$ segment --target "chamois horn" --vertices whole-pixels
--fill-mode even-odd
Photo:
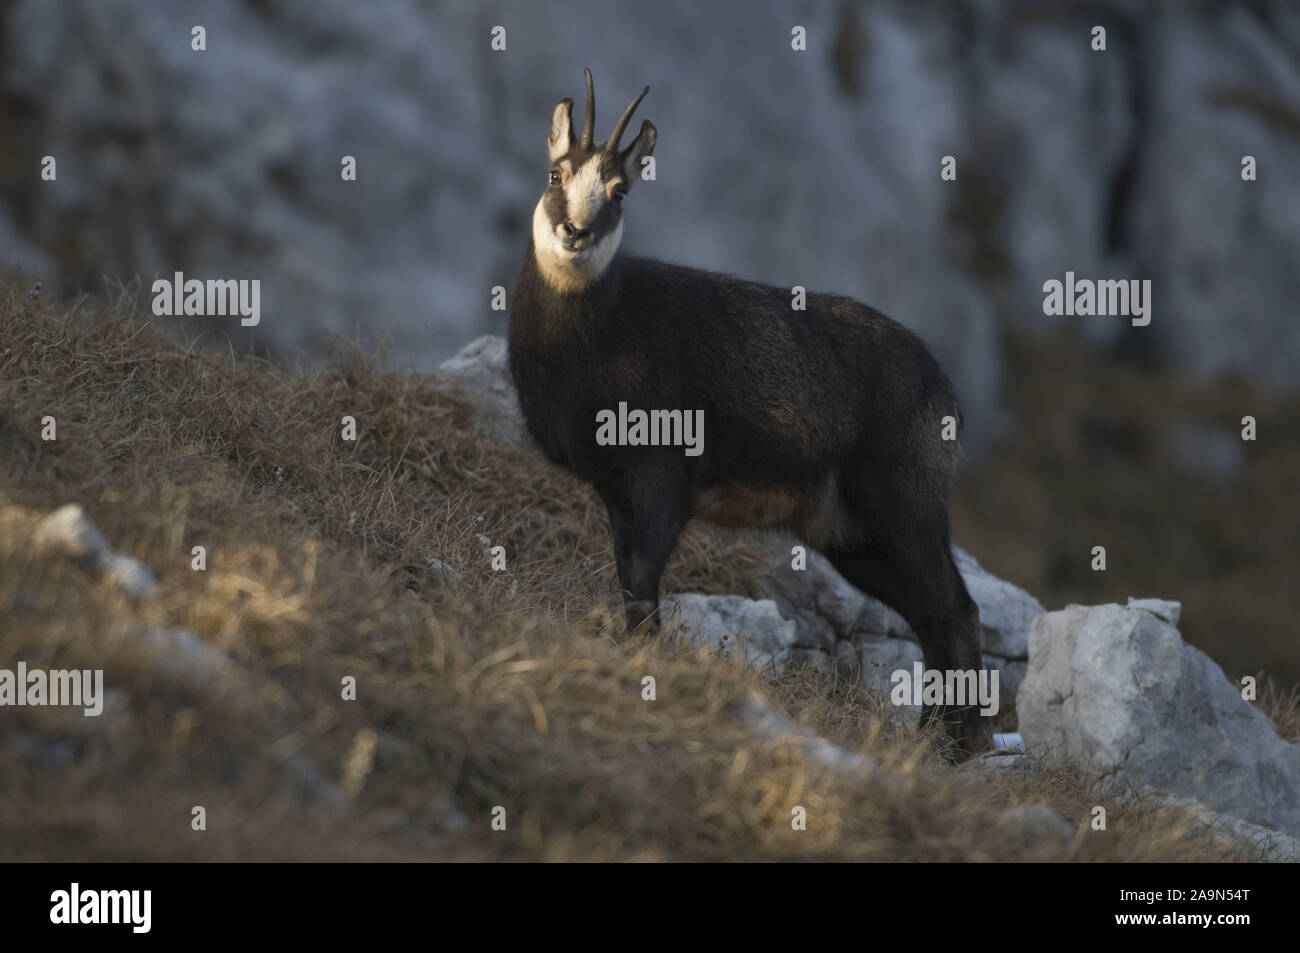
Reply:
[[[594,92],[592,76],[590,70],[586,68],[585,72],[586,88],[586,100],[584,125],[581,137],[581,147],[588,150],[593,146],[594,126]]]
[[[642,100],[648,93],[649,87],[645,86],[630,104],[619,119],[606,145],[606,151],[612,154],[617,154],[621,138],[634,112]]]

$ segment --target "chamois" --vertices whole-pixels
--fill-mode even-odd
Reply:
[[[591,484],[607,508],[629,633],[656,626],[661,575],[680,534],[692,517],[723,525],[791,530],[823,553],[852,584],[898,611],[913,628],[931,670],[980,670],[979,615],[952,557],[947,507],[959,451],[955,440],[943,440],[944,418],[961,419],[950,381],[922,341],[903,326],[847,296],[808,293],[805,310],[794,310],[790,290],[620,253],[624,198],[656,145],[656,127],[646,120],[629,146],[620,149],[623,133],[648,86],[629,104],[605,143],[594,142],[594,93],[589,69],[582,135],[574,135],[571,97],[557,103],[550,122],[548,180],[532,218],[532,232],[509,311],[509,365],[528,430],[548,458]],[[625,407],[700,412],[707,429],[694,455],[664,441],[598,441],[598,423]],[[960,758],[991,746],[991,728],[974,707],[938,706],[923,710],[922,719],[940,719]]]

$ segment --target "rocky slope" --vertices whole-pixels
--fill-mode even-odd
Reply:
[[[986,572],[970,554],[955,548],[958,565],[980,612],[985,667],[999,671],[1002,696],[1016,708],[1019,734],[998,736],[998,741],[1030,757],[1008,757],[1006,748],[982,759],[987,769],[1032,769],[1038,759],[1062,761],[1102,780],[1101,789],[1122,796],[1151,790],[1198,811],[1203,821],[1279,859],[1300,860],[1300,744],[1282,741],[1273,722],[1249,703],[1215,663],[1177,634],[1180,604],[1158,599],[1130,599],[1128,605],[1076,606],[1050,613],[1027,592]],[[664,599],[663,613],[673,631],[766,671],[809,665],[888,696],[894,672],[910,669],[924,658],[907,624],[887,606],[853,588],[819,553],[809,551],[806,568],[791,567],[791,539],[764,537],[765,568],[746,595],[673,594]],[[481,409],[483,430],[505,440],[524,440],[501,338],[476,339],[442,367],[442,380],[469,395]],[[842,752],[833,757],[851,766],[859,763]]]
[[[913,717],[864,687],[808,664],[754,668],[717,644],[751,634],[725,619],[717,639],[619,639],[617,590],[604,511],[594,496],[509,435],[513,400],[499,363],[500,341],[482,341],[437,378],[378,370],[374,355],[352,354],[312,376],[167,340],[123,298],[114,309],[52,307],[28,287],[0,287],[0,687],[17,668],[103,670],[97,716],[68,705],[0,706],[0,856],[31,860],[967,860],[1180,861],[1284,856],[1285,842],[1260,822],[1233,820],[1182,795],[1099,787],[1106,773],[1011,749],[954,772]],[[883,642],[907,652],[906,634],[833,578],[780,597],[772,552],[744,534],[691,526],[665,574],[665,590],[745,616],[756,608],[794,641],[789,661],[830,660],[816,637],[839,650]],[[1049,666],[1030,629],[1027,681],[1049,692],[1089,680],[1087,665]],[[1174,636],[1143,625],[1112,641],[1117,676],[1150,649],[1170,657]],[[1138,684],[1107,676],[1082,695],[1114,714],[1144,705]],[[1024,621],[1010,611],[984,632],[988,650],[1010,651]],[[1260,699],[1289,742],[1297,736],[1295,705]],[[998,598],[1036,613],[1033,602],[987,579],[986,611]],[[1052,641],[1077,638],[1079,663],[1098,640],[1072,623]],[[1213,686],[1213,668],[1189,664],[1179,687]],[[1185,721],[1185,706],[1157,693],[1156,733],[1165,714]],[[1123,615],[1172,614],[1171,607],[1149,602]],[[1118,720],[1096,724],[1129,745]],[[1238,717],[1216,696],[1210,717]],[[1266,725],[1250,716],[1240,721],[1257,738]],[[1106,808],[1106,831],[1094,828],[1096,807]]]

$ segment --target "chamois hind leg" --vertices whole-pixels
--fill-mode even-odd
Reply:
[[[970,597],[952,557],[945,513],[938,518],[904,532],[877,537],[874,543],[826,554],[848,582],[894,609],[909,623],[921,646],[926,669],[976,671],[982,669],[978,607]],[[955,745],[957,758],[967,757],[993,746],[990,720],[979,713],[979,704],[923,706],[922,725],[938,719]]]
[[[628,634],[657,632],[659,628],[659,592],[662,573],[681,533],[689,518],[689,505],[685,479],[668,469],[642,470],[635,478],[616,487],[598,488],[610,518],[618,577],[624,598]]]

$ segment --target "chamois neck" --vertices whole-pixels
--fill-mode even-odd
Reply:
[[[566,347],[561,343],[575,337],[587,341],[602,334],[612,319],[613,301],[621,256],[616,257],[595,281],[566,292],[559,291],[546,279],[534,244],[530,242],[525,255],[510,320],[510,337],[521,346],[536,347],[546,350]]]

